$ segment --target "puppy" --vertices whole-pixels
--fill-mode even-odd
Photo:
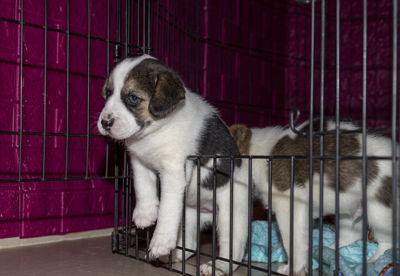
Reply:
[[[372,260],[376,259],[392,246],[391,240],[392,218],[392,171],[391,162],[386,160],[368,160],[367,165],[367,176],[368,218],[369,224],[379,245],[377,252]],[[250,129],[242,125],[234,125],[230,129],[239,147],[241,154],[252,155],[287,156],[307,156],[309,152],[309,143],[308,136],[302,136],[294,133],[291,129],[279,127],[255,128]],[[361,238],[361,224],[356,225],[356,230],[352,229],[355,219],[358,215],[362,197],[361,176],[362,165],[361,160],[347,160],[340,160],[339,182],[340,188],[340,246],[351,243]],[[294,227],[293,238],[293,268],[294,272],[301,275],[306,274],[308,251],[309,170],[309,160],[295,159],[294,164],[294,210],[293,223]],[[286,252],[289,252],[290,236],[290,159],[273,159],[272,164],[272,206],[269,206],[275,212]],[[324,160],[324,214],[335,214],[335,160]],[[265,160],[253,159],[253,174],[254,182],[258,196],[266,207],[268,206],[268,176],[269,167]],[[361,156],[362,137],[360,133],[340,134],[340,156]],[[391,140],[380,136],[367,135],[367,156],[391,156]],[[319,217],[320,159],[316,159],[313,163],[313,218]],[[336,145],[335,132],[324,136],[324,156],[335,156]],[[313,142],[313,156],[320,156],[320,136],[315,136]],[[341,122],[341,130],[356,130],[359,128],[351,123]],[[335,131],[335,123],[331,121],[326,121],[324,129],[328,131]],[[310,122],[305,122],[300,127],[300,131],[308,131]],[[289,273],[289,264],[278,269],[280,273]],[[314,131],[319,131],[319,122],[314,122]]]
[[[217,110],[198,95],[188,89],[176,73],[151,56],[144,55],[136,58],[126,58],[116,65],[106,80],[103,89],[103,96],[106,102],[98,120],[98,128],[101,134],[123,141],[129,154],[134,176],[134,186],[136,198],[136,204],[133,214],[133,221],[138,228],[148,227],[158,221],[150,244],[150,255],[154,258],[169,254],[177,244],[182,245],[182,237],[179,228],[181,222],[184,196],[186,192],[185,205],[185,248],[196,250],[197,208],[197,160],[187,160],[190,155],[240,155],[237,146],[227,127],[219,116]],[[215,159],[216,181],[217,231],[219,246],[219,256],[229,259],[229,189],[230,159]],[[247,184],[238,184],[236,180],[234,185],[233,232],[233,260],[242,261],[247,235]],[[202,158],[201,163],[200,178],[200,228],[213,222],[213,158]],[[222,275],[230,269],[226,262],[216,261],[216,275]],[[201,265],[201,274],[211,276],[211,262]],[[160,178],[161,182],[160,201],[157,196],[156,173]],[[241,160],[235,160],[234,170],[241,168]],[[186,252],[186,259],[193,254]],[[173,254],[179,259],[182,254]]]

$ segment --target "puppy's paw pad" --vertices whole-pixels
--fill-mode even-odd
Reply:
[[[152,225],[156,222],[158,215],[158,207],[159,206],[155,205],[154,206],[140,207],[135,208],[132,219],[137,227],[141,229],[148,227]]]
[[[202,264],[200,267],[200,275],[205,276],[212,276],[212,262],[210,262],[206,264]],[[215,270],[215,275],[218,276],[223,276],[224,274],[225,273],[216,267]]]
[[[160,234],[154,233],[153,237],[150,243],[150,254],[151,258],[157,258],[160,256],[168,255],[176,246],[176,238],[168,234]]]

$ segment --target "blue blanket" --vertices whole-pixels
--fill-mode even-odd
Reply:
[[[339,249],[340,260],[340,270],[345,275],[361,275],[362,271],[362,241],[357,241],[349,245]],[[253,221],[252,228],[251,239],[252,243],[251,258],[253,262],[268,262],[268,221]],[[328,247],[335,242],[335,232],[330,229],[329,225],[323,225],[323,272],[330,275],[335,269],[335,250]],[[287,256],[282,244],[279,229],[277,223],[271,223],[271,262],[287,262]],[[373,263],[368,263],[368,275],[378,275],[388,264],[392,262],[392,249],[388,250]],[[318,269],[319,244],[319,228],[316,224],[313,230],[313,269]],[[375,253],[377,249],[377,244],[369,242],[367,242],[367,259],[371,258]],[[388,276],[393,275],[392,270],[390,269],[385,272],[384,276]],[[248,257],[247,248],[244,259],[247,261]],[[397,255],[400,256],[400,250]]]

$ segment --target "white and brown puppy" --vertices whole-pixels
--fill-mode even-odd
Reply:
[[[239,151],[228,128],[220,118],[217,111],[202,98],[188,89],[176,73],[151,56],[144,55],[136,58],[126,58],[116,65],[104,83],[103,94],[106,102],[98,120],[98,128],[101,134],[109,136],[117,140],[123,140],[129,153],[134,174],[134,186],[136,198],[136,204],[133,214],[133,220],[137,227],[144,228],[157,223],[150,245],[150,253],[152,257],[159,257],[170,253],[182,239],[179,229],[182,217],[183,199],[186,190],[186,209],[185,236],[186,248],[196,250],[197,200],[197,177],[195,161],[187,161],[189,155],[238,155]],[[229,184],[230,160],[218,160],[216,167],[217,171],[216,194],[219,255],[225,258],[229,258]],[[234,195],[234,232],[233,259],[240,262],[243,257],[247,234],[247,186],[235,184]],[[213,184],[212,167],[213,159],[201,159],[201,187],[200,218],[202,227],[212,222],[213,198]],[[222,275],[228,271],[228,264],[217,260],[216,267],[217,275]],[[201,265],[201,274],[211,275],[211,263]],[[156,173],[160,176],[161,184],[160,201],[157,196]],[[237,160],[235,168],[241,167],[241,161]],[[188,253],[186,259],[192,254]],[[176,254],[178,258],[182,255]]]
[[[367,165],[368,222],[379,245],[377,252],[373,259],[377,258],[387,249],[392,247],[391,239],[392,219],[392,171],[391,162],[386,160],[368,160]],[[241,154],[279,156],[307,156],[309,152],[309,141],[308,136],[297,135],[288,128],[277,127],[255,128],[250,129],[242,125],[234,125],[230,129],[239,147]],[[306,273],[308,245],[309,171],[309,160],[295,159],[294,164],[294,199],[293,268],[295,273],[302,275]],[[340,246],[350,243],[361,238],[361,232],[357,233],[352,227],[355,215],[358,211],[362,197],[361,182],[362,160],[347,160],[340,161],[339,181],[340,189]],[[281,233],[285,250],[289,253],[290,235],[290,159],[274,159],[272,163],[272,205]],[[335,160],[324,160],[324,214],[335,214]],[[257,195],[263,202],[266,208],[268,204],[268,164],[263,160],[253,159],[253,177]],[[341,156],[360,156],[362,142],[360,133],[341,134],[339,143]],[[391,140],[378,135],[367,135],[367,156],[391,156]],[[315,159],[313,166],[313,216],[318,218],[319,214],[320,165],[319,159]],[[336,148],[335,132],[324,136],[324,156],[335,156]],[[313,141],[313,156],[320,156],[320,139],[316,136]],[[341,122],[341,130],[358,130],[357,126],[348,122]],[[324,130],[335,130],[335,123],[331,121],[326,121]],[[306,122],[300,126],[300,131],[308,131],[310,123]],[[278,270],[282,273],[288,273],[290,268],[286,265]],[[319,121],[314,124],[314,130],[319,130]],[[360,231],[361,224],[356,225]]]

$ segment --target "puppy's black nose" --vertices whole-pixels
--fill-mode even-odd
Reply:
[[[114,122],[114,118],[107,120],[103,119],[102,118],[101,123],[104,129],[108,131],[109,131],[112,126]]]

